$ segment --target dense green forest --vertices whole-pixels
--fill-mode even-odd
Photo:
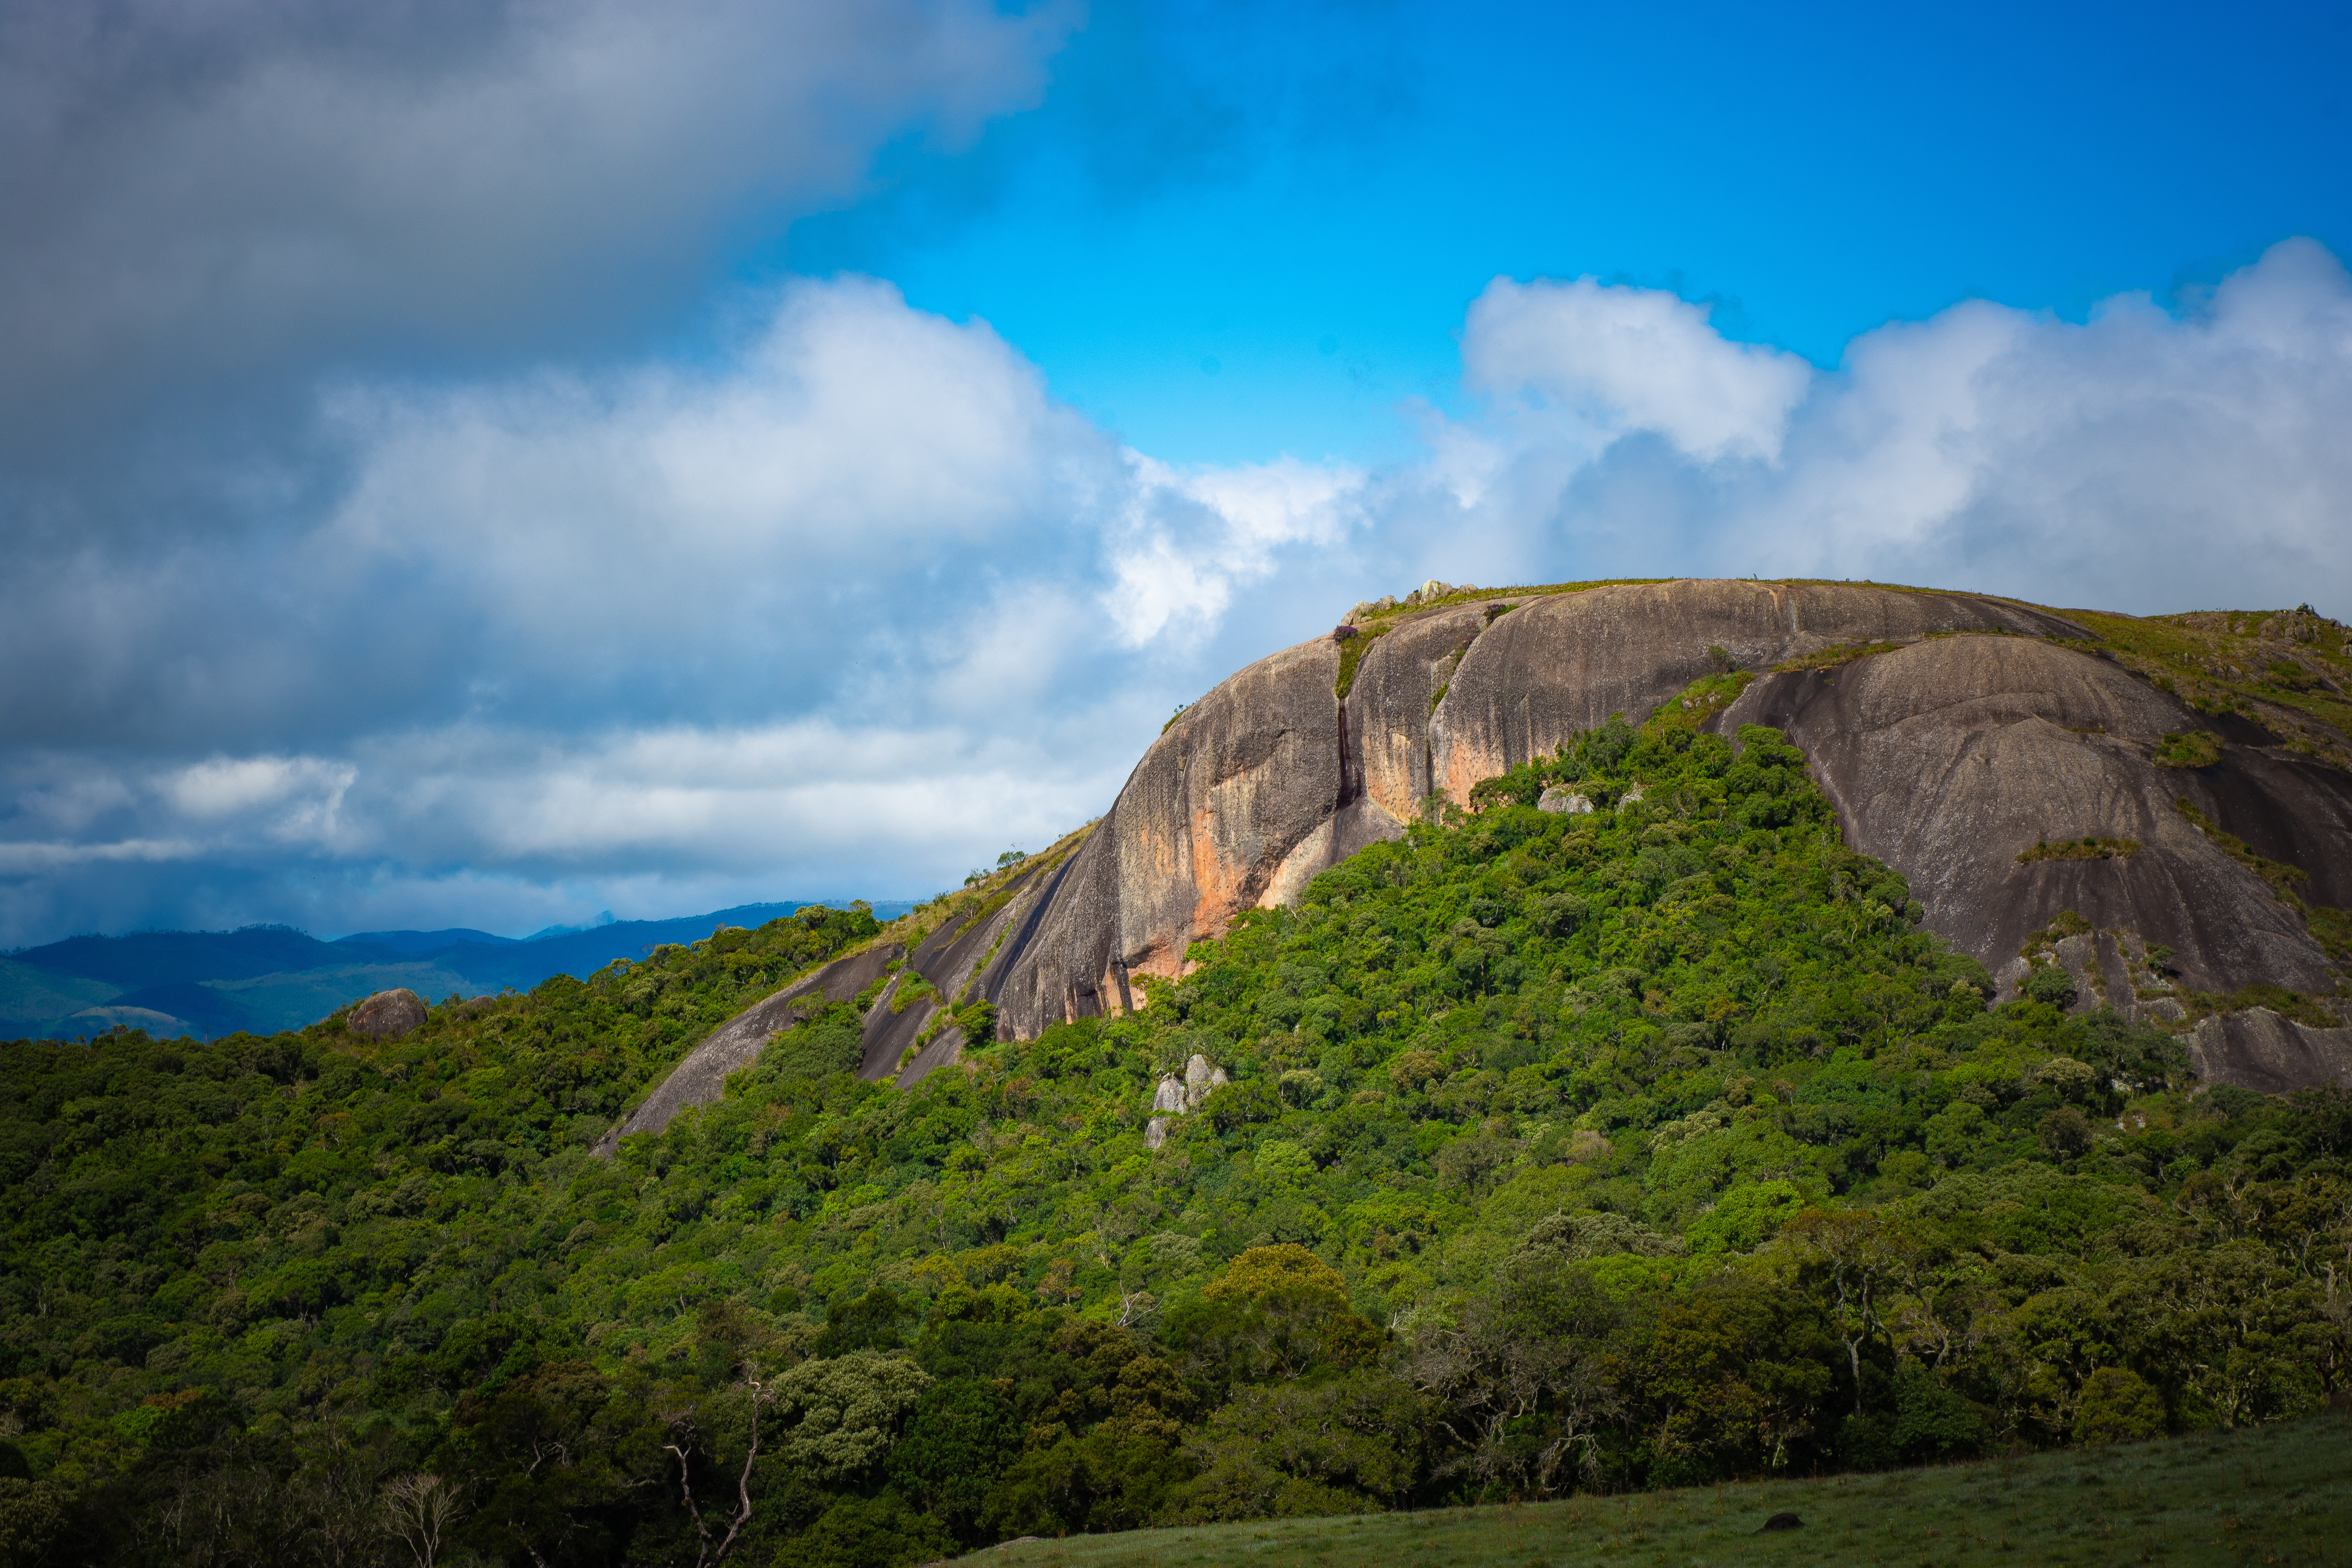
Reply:
[[[908,1090],[857,1080],[857,1012],[836,1005],[778,1037],[719,1101],[601,1161],[589,1149],[702,1033],[816,962],[879,935],[867,911],[812,911],[509,996],[436,1006],[422,1030],[379,1045],[330,1021],[274,1038],[13,1044],[0,1079],[6,1262],[0,1300],[0,1548],[9,1563],[916,1563],[1005,1537],[1808,1474],[2252,1423],[2309,1410],[2352,1384],[2352,1095],[2197,1092],[2176,1038],[2074,1003],[2060,968],[1999,1008],[1983,969],[1928,936],[1899,876],[1846,849],[1798,751],[1759,727],[1732,744],[1692,727],[1726,692],[1706,683],[1638,729],[1616,721],[1318,878],[1297,910],[1252,911],[1138,1014],[989,1044]],[[1197,1058],[1228,1077],[1146,1145],[1156,1089]],[[1597,809],[1538,810],[1554,783]]]

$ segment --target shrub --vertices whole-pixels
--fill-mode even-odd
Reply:
[[[2161,1435],[2166,1426],[2166,1409],[2158,1392],[2135,1373],[2125,1368],[2108,1367],[2094,1372],[2084,1384],[2073,1427],[2076,1443],[2091,1445],[2143,1440]]]
[[[2221,742],[2218,737],[2203,731],[2164,734],[2152,758],[2158,766],[2179,768],[2201,768],[2216,764],[2221,757]]]
[[[2140,849],[2139,841],[2127,837],[2085,837],[2079,839],[2068,839],[2056,842],[2043,840],[2015,857],[2018,863],[2030,864],[2046,860],[2075,860],[2126,858]]]
[[[2076,997],[2076,988],[2070,973],[2061,966],[2052,964],[2036,969],[2023,988],[2025,994],[2032,1000],[2061,1007],[2070,1006]]]

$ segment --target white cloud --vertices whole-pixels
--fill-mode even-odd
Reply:
[[[1340,542],[1360,521],[1356,504],[1365,476],[1345,465],[1311,465],[1286,457],[1265,464],[1180,468],[1130,450],[1126,455],[1133,477],[1111,563],[1116,581],[1102,597],[1126,647],[1140,647],[1174,630],[1188,632],[1195,642],[1219,624],[1238,591],[1268,578],[1285,553],[1300,547],[1328,548]]]
[[[1134,457],[1047,394],[1038,372],[987,326],[914,310],[887,284],[795,281],[740,320],[741,340],[700,361],[442,387],[346,382],[329,405],[352,470],[344,497],[260,562],[170,553],[92,576],[91,588],[152,611],[109,622],[105,660],[129,761],[61,757],[54,776],[24,778],[19,805],[81,803],[80,837],[193,840],[207,870],[243,866],[262,884],[328,867],[377,867],[310,919],[328,929],[381,924],[352,908],[469,869],[545,886],[576,883],[593,910],[615,879],[857,889],[879,896],[929,889],[1014,837],[1034,846],[1099,812],[1172,701],[1200,689],[1206,637],[1236,590],[1271,579],[1284,552],[1334,539],[1351,478],[1286,462],[1244,471],[1179,473]],[[1196,587],[1181,620],[1139,629],[1115,593],[1139,531],[1182,558]],[[252,730],[262,742],[182,762],[137,721],[168,668],[182,733]],[[331,735],[298,752],[271,735]]]
[[[1473,306],[1464,338],[1466,375],[1489,404],[1461,420],[1427,417],[1430,458],[1374,476],[1363,504],[1370,536],[1437,538],[1539,576],[1787,574],[1888,579],[1983,587],[2040,600],[2151,612],[2220,604],[2279,605],[2343,594],[2352,579],[2352,281],[2327,251],[2298,239],[2169,310],[2137,294],[2107,300],[2082,323],[1979,300],[1860,335],[1833,373],[1811,374],[1790,356],[1722,341],[1697,308],[1651,290],[1498,280]]]
[[[1624,432],[1654,431],[1698,461],[1777,458],[1789,416],[1806,393],[1812,373],[1801,357],[1765,346],[1727,342],[1708,324],[1708,310],[1661,290],[1604,285],[1588,278],[1567,283],[1496,279],[1471,306],[1462,341],[1466,380],[1473,391],[1568,417],[1551,424],[1549,439],[1583,439],[1596,451]]]
[[[287,836],[311,837],[308,829],[331,826],[335,808],[356,776],[356,769],[346,763],[305,757],[260,756],[233,760],[218,756],[184,769],[163,781],[163,793],[181,812],[198,819],[212,820],[273,808]]]
[[[959,325],[908,308],[893,288],[856,279],[789,286],[740,351],[712,367],[627,370],[600,378],[537,378],[460,393],[352,391],[336,400],[336,416],[362,465],[351,497],[310,544],[318,578],[359,582],[391,563],[416,573],[433,594],[469,604],[508,698],[531,687],[625,684],[643,672],[649,643],[698,644],[703,658],[760,658],[766,668],[719,675],[720,685],[836,678],[854,645],[908,639],[934,614],[960,622],[985,612],[992,578],[1034,571],[1029,553],[1070,541],[1061,572],[1091,564],[1083,512],[1093,485],[1118,480],[1114,448],[1086,422],[1048,398],[1037,373],[982,321]]]
[[[1959,306],[1919,325],[1885,328],[1858,339],[1834,387],[1792,434],[1785,473],[1754,493],[1728,496],[1725,521],[1771,538],[1791,563],[1852,563],[1842,573],[1985,581],[2026,596],[2151,611],[2234,603],[2275,605],[2342,595],[2352,582],[2352,282],[2334,258],[2306,240],[2283,244],[2176,315],[2137,295],[2110,300],[2082,324],[1987,304]]]
[[[117,862],[147,863],[193,860],[205,852],[208,847],[196,840],[132,839],[93,843],[24,841],[0,843],[0,876],[24,876],[72,871],[96,863]]]

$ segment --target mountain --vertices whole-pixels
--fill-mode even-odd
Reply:
[[[1907,802],[1956,873],[2041,876],[2148,918],[2162,906],[2133,876],[2158,829],[1976,842],[1936,814],[1999,801],[1937,747],[2032,745],[2027,789],[2063,802],[2072,745],[2122,781],[2173,760],[2182,878],[2207,845],[2325,953],[2335,936],[2320,878],[2233,838],[2224,782],[2304,757],[2325,801],[2340,628],[2267,616],[2326,641],[2293,680],[2237,645],[2193,645],[2220,671],[2262,671],[2261,692],[2167,678],[2211,723],[2155,740],[2073,723],[2063,660],[2023,680],[1998,670],[2047,650],[2129,669],[2147,624],[1962,634],[1999,657],[1979,687],[1906,692],[1927,637],[1804,649],[1780,671],[1706,643],[1687,682],[1489,772],[1436,767],[1478,732],[1480,655],[1525,602],[1422,675],[1425,795],[1350,855],[1332,824],[1354,805],[1355,718],[1295,792],[1278,766],[1317,710],[1297,649],[1242,676],[1146,756],[1112,816],[883,927],[866,911],[801,910],[509,994],[329,1016],[298,1031],[205,1042],[141,1033],[0,1048],[0,1495],[11,1556],[49,1562],[462,1560],[606,1565],[695,1560],[728,1528],[733,1561],[900,1568],[1002,1542],[1130,1529],[1563,1498],[1589,1522],[1601,1495],[1796,1474],[1818,1478],[2069,1447],[2082,1477],[2118,1461],[2105,1445],[2313,1417],[2352,1391],[2352,1095],[2326,1078],[2340,992],[2215,989],[2231,950],[2213,941],[2195,974],[2141,933],[2060,906],[1990,967],[1961,945],[1985,912],[1853,844]],[[1420,623],[1382,607],[1352,618],[1328,700],[1347,715],[1381,645]],[[1108,977],[1031,1026],[1018,975],[1086,973],[1090,922],[1109,922]],[[1534,723],[1555,696],[1489,692],[1507,723]],[[1173,963],[1139,939],[1157,920],[1189,942]],[[1626,618],[1584,650],[1596,666],[1623,657]],[[2272,741],[2221,729],[2221,699]],[[2197,897],[2257,897],[2218,874]]]
[[[520,942],[484,943],[469,941],[410,951],[413,957],[461,973],[483,992],[511,986],[524,990],[556,973],[584,975],[617,959],[639,960],[656,946],[702,940],[722,926],[756,927],[811,905],[787,902],[738,906],[704,914],[662,921],[615,921],[585,929],[542,933]],[[877,908],[886,916],[902,912],[911,905],[887,902]]]
[[[143,931],[120,937],[79,936],[0,958],[0,1026],[35,1035],[73,1037],[121,1025],[211,1037],[247,1028],[265,1033],[299,1027],[374,991],[402,987],[429,997],[481,995],[509,988],[527,990],[559,973],[584,975],[619,958],[639,959],[657,945],[694,941],[725,926],[756,926],[809,905],[763,902],[664,921],[614,921],[586,928],[551,928],[528,939],[505,938],[468,928],[362,932],[325,942],[287,927],[257,926],[228,932]],[[880,911],[893,917],[912,906],[885,903]]]
[[[17,963],[56,974],[94,980],[127,988],[222,979],[244,979],[268,973],[304,970],[350,962],[350,954],[288,926],[258,925],[226,932],[142,931],[118,937],[79,936],[9,954]]]
[[[208,1037],[245,1031],[276,1032],[264,1015],[241,1005],[227,993],[195,982],[175,981],[135,989],[110,999],[105,1011],[134,1007],[174,1020],[197,1034]]]
[[[1314,878],[1372,844],[1398,841],[1439,802],[1474,806],[1491,780],[1559,756],[1616,715],[1686,714],[1700,732],[1729,738],[1765,724],[1801,746],[1845,844],[1902,875],[1928,930],[1993,973],[1999,998],[2016,997],[2046,947],[2074,978],[2074,1006],[2175,1027],[2189,1024],[2209,1079],[2266,1090],[2352,1081],[2352,1040],[2338,997],[2352,944],[2352,707],[2346,628],[2306,611],[2144,619],[1959,594],[1853,584],[1681,581],[1414,595],[1245,668],[1175,717],[1097,824],[1021,866],[990,900],[929,928],[908,959],[937,998],[866,1018],[864,1072],[908,1083],[959,1058],[956,1001],[985,1001],[1000,1028],[1024,1038],[1056,1022],[1134,1011],[1142,976],[1173,980],[1245,910],[1295,904]],[[625,1128],[650,1130],[724,1078],[689,1062],[695,1094],[657,1094]],[[704,1047],[713,1063],[753,1047],[724,1031]]]
[[[1396,837],[1433,791],[1465,804],[1476,785],[1622,712],[1639,717],[1706,674],[1736,669],[1755,679],[1708,726],[1728,736],[1743,722],[1776,724],[1807,749],[1853,847],[1898,868],[1917,887],[1929,927],[2014,982],[2017,944],[2063,909],[2165,948],[2189,985],[2224,993],[2256,984],[2332,993],[2338,952],[2210,828],[2234,833],[2256,859],[2296,868],[2317,905],[2352,906],[2352,779],[2342,771],[2343,731],[2298,714],[2272,730],[2242,701],[2226,711],[2201,711],[2106,639],[2127,617],[2067,614],[1975,595],[1831,584],[1683,582],[1502,594],[1395,611],[1260,661],[1187,709],[1151,749],[1024,939],[1001,960],[1003,1003],[1020,1028],[1106,1005],[1122,971],[1175,974],[1188,948],[1255,903],[1291,900],[1307,878],[1369,842]],[[2303,680],[2334,691],[2336,727],[2350,720],[2341,627],[2291,615],[2279,640]],[[2019,861],[2035,844],[2084,837],[2126,839],[2140,847],[2126,859]],[[2164,749],[2182,734],[2207,736],[2214,756],[2201,766],[2173,766]],[[2101,960],[2108,984],[2125,984],[2110,942]]]
[[[405,955],[418,954],[454,946],[467,945],[492,946],[511,945],[523,939],[509,938],[467,928],[452,928],[432,931],[404,931],[358,932],[333,940],[333,945],[363,950],[370,952],[385,952]]]

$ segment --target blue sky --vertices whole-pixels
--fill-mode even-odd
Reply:
[[[1326,629],[1356,600],[1418,583],[1764,573],[1927,582],[2137,612],[2304,602],[2352,616],[2352,8],[1631,8],[698,0],[656,13],[618,0],[43,4],[0,10],[0,947],[136,926],[533,929],[800,896],[919,897],[1103,811],[1169,711],[1249,660]]]
[[[1394,454],[1400,398],[1453,396],[1462,310],[1491,278],[1597,276],[1716,301],[1717,326],[1834,366],[1855,334],[1978,296],[2078,320],[2109,295],[2209,285],[2288,235],[2312,236],[2342,255],[2352,219],[2352,174],[2336,151],[2352,143],[2352,5],[2285,6],[2222,16],[2208,7],[1819,6],[1792,16],[1757,7],[1493,6],[1108,7],[1055,58],[1053,91],[1035,111],[1003,118],[965,154],[886,153],[867,198],[798,224],[750,265],[888,276],[922,309],[985,317],[1045,370],[1055,387],[1151,452],[1185,462]]]

